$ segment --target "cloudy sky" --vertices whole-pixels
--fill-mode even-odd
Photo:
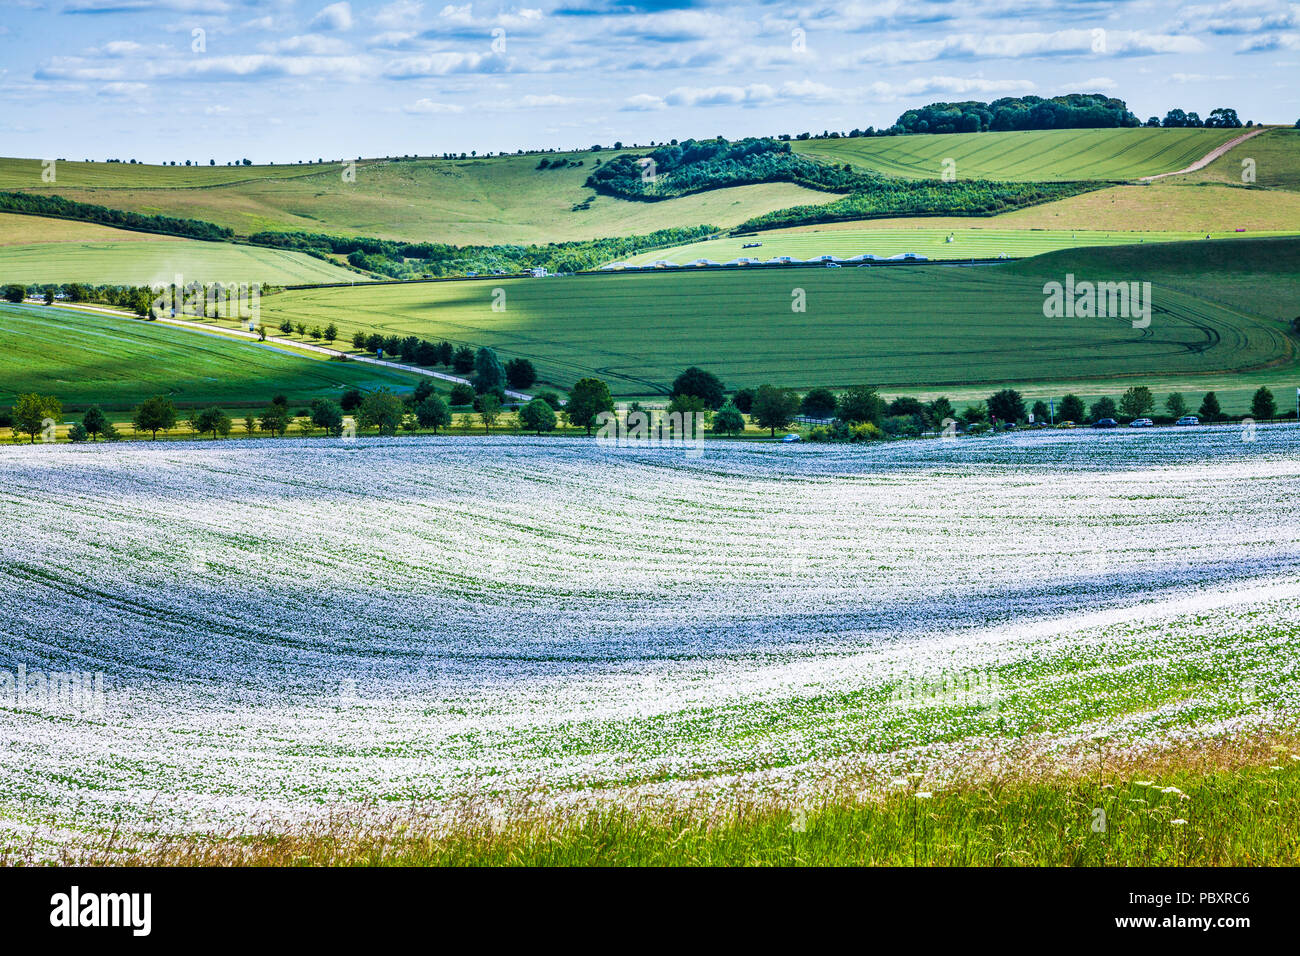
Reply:
[[[890,0],[833,2],[768,0],[524,0],[516,4],[291,0],[5,0],[0,6],[0,154],[34,157],[133,158],[149,162],[251,158],[256,162],[528,147],[571,147],[718,135],[734,136],[888,125],[907,107],[944,99],[989,99],[1010,94],[1102,91],[1125,99],[1141,118],[1177,106],[1206,115],[1214,106],[1234,106],[1245,120],[1294,123],[1300,112],[1300,4],[1246,0],[1190,5],[1158,0]]]

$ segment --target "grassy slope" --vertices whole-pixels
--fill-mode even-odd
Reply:
[[[1268,250],[1262,272],[1232,274],[1258,289],[1253,298],[1222,304],[1198,296],[1206,267],[1244,250],[1243,246],[1210,243],[1175,244],[1146,267],[1141,257],[1159,246],[1092,251],[1074,261],[1064,252],[1045,262],[967,268],[919,267],[824,270],[764,270],[745,273],[635,274],[558,279],[416,284],[282,293],[263,300],[267,321],[274,326],[283,315],[313,323],[335,321],[343,332],[364,328],[495,347],[505,356],[530,357],[549,380],[565,385],[588,373],[607,379],[617,395],[641,395],[663,390],[682,367],[700,363],[733,387],[773,382],[798,387],[875,382],[891,392],[1038,383],[1044,388],[1066,382],[1141,383],[1243,388],[1258,381],[1280,389],[1294,370],[1295,346],[1281,324],[1241,310],[1253,306],[1266,313],[1272,281],[1295,283],[1298,240],[1254,240],[1252,247]],[[1149,330],[1133,329],[1126,319],[1047,320],[1042,317],[1044,275],[1111,278],[1098,264],[1121,251],[1119,278],[1156,281],[1156,315]],[[790,310],[794,288],[806,290],[807,312]],[[506,289],[506,311],[491,310],[494,288]],[[1273,362],[1269,371],[1242,371]]]
[[[218,403],[260,405],[281,392],[297,403],[321,396],[336,397],[347,387],[371,388],[386,385],[395,390],[412,387],[415,376],[359,363],[342,363],[288,353],[263,344],[194,332],[161,324],[71,309],[18,306],[0,305],[0,404],[10,404],[17,393],[32,392],[57,395],[68,409],[97,402],[114,410],[128,407],[153,394],[168,393],[178,405]]]
[[[0,160],[0,188],[60,194],[71,199],[145,213],[165,213],[213,221],[244,235],[267,228],[459,243],[549,242],[645,233],[671,225],[735,225],[752,216],[794,205],[832,201],[837,196],[783,183],[739,187],[656,203],[639,203],[597,196],[586,211],[572,208],[595,194],[583,185],[596,159],[610,160],[617,153],[609,151],[545,155],[549,162],[564,154],[585,165],[537,171],[539,156],[514,156],[467,160],[365,161],[357,164],[355,183],[344,183],[338,164],[294,167],[251,167],[244,171],[192,168],[181,174],[169,167],[60,163],[57,185],[42,184],[32,160]]]
[[[207,242],[115,229],[94,224],[0,213],[0,281],[31,283],[82,281],[95,284],[148,284],[155,281],[171,281],[178,272],[188,280],[274,284],[350,281],[359,277],[357,273],[300,253],[219,242]]]
[[[940,179],[945,158],[955,160],[957,175],[963,179],[993,179],[1019,181],[1128,179],[1181,169],[1239,133],[1230,129],[1129,129],[1033,131],[812,140],[794,143],[796,150],[829,162],[846,163],[903,178]]]
[[[1015,258],[1033,256],[1061,249],[1202,239],[1204,233],[1180,232],[1115,232],[997,228],[972,225],[969,219],[944,225],[948,221],[923,218],[897,228],[880,228],[879,223],[838,224],[840,228],[814,226],[768,231],[755,235],[723,238],[640,254],[626,261],[644,265],[664,258],[682,265],[702,257],[725,263],[743,255],[762,259],[786,255],[806,260],[826,253],[846,257],[868,252],[883,257],[912,251],[933,259],[993,258],[1003,254]],[[1216,239],[1238,238],[1232,232],[1217,233]],[[760,248],[744,248],[746,243],[761,242]]]
[[[191,837],[165,840],[126,861],[142,865],[407,866],[771,866],[775,865],[1018,866],[1247,866],[1300,864],[1300,764],[1295,741],[1284,739],[1243,755],[1246,746],[1184,750],[1167,757],[1100,767],[1100,774],[1052,775],[969,784],[934,793],[915,786],[887,794],[832,794],[804,809],[773,802],[664,810],[632,809],[562,814],[533,811],[503,820],[469,810],[450,833],[438,833],[412,818],[380,830],[352,825],[345,817],[327,826],[236,839]],[[1098,807],[1105,813],[1105,830],[1095,830]],[[110,850],[99,862],[123,862]]]
[[[1201,170],[1171,178],[1174,183],[1219,183],[1242,186],[1243,161],[1248,158],[1255,161],[1255,187],[1300,191],[1300,129],[1288,128],[1274,128],[1230,151]]]

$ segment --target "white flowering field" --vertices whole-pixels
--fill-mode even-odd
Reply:
[[[670,799],[814,789],[829,780],[886,781],[908,769],[939,779],[1030,745],[1063,755],[1094,740],[1125,749],[1294,723],[1300,707],[1300,431],[1262,426],[1248,443],[1237,428],[1046,434],[843,448],[711,442],[700,459],[675,450],[607,451],[585,440],[484,438],[232,441],[0,448],[0,672],[103,672],[103,706],[77,710],[52,701],[0,700],[0,818],[6,842],[55,847],[119,829],[126,833],[242,829],[349,808],[438,807],[462,799]]]

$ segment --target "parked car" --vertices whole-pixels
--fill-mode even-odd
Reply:
[[[1200,424],[1199,418],[1196,416],[1189,415],[1179,418],[1175,423],[1177,426],[1196,426]]]
[[[826,262],[825,265],[826,268],[839,268],[841,267],[838,263],[832,262]]]
[[[1139,427],[1150,427],[1154,425],[1153,419],[1145,418],[1138,418],[1130,422],[1130,427],[1138,428]]]
[[[1067,420],[1059,423],[1057,427],[1064,429],[1072,429],[1077,427],[1075,422]]]
[[[800,435],[796,433],[788,433],[780,440],[785,443],[798,442],[802,440]]]
[[[1112,418],[1102,418],[1094,422],[1092,426],[1094,428],[1114,428],[1118,426],[1118,422]]]

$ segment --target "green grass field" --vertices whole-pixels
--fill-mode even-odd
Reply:
[[[718,374],[731,388],[771,382],[800,388],[874,382],[890,392],[956,390],[999,384],[1057,386],[1064,383],[1130,383],[1194,388],[1286,383],[1295,373],[1296,348],[1283,323],[1266,317],[1279,289],[1296,289],[1299,240],[1279,239],[1131,246],[979,267],[916,266],[863,269],[787,269],[408,284],[285,292],[263,300],[265,320],[274,326],[283,316],[312,323],[336,322],[346,338],[355,328],[495,347],[505,357],[528,356],[549,380],[563,386],[588,373],[606,379],[618,395],[662,394],[680,369],[696,363]],[[1069,272],[1097,280],[1149,279],[1155,283],[1151,328],[1135,330],[1128,319],[1044,319],[1042,284]],[[1241,287],[1218,302],[1199,294],[1214,287],[1205,277],[1215,268]],[[805,290],[806,312],[791,311],[794,289]],[[505,311],[492,311],[493,289],[505,290]]]
[[[56,184],[42,184],[37,160],[0,159],[0,188],[62,195],[69,199],[144,213],[162,213],[211,221],[245,235],[262,230],[317,232],[463,244],[542,243],[648,233],[667,226],[709,224],[731,227],[753,216],[796,205],[832,201],[838,196],[785,183],[740,186],[656,203],[639,203],[597,195],[583,185],[597,160],[607,161],[618,153],[605,151],[463,160],[358,161],[354,183],[343,181],[341,164],[285,167],[162,167],[114,164],[60,163]],[[540,158],[553,162],[562,156],[583,164],[558,169],[536,170]],[[590,198],[589,208],[574,210]]]
[[[1259,188],[1300,191],[1300,128],[1275,128],[1245,142],[1198,171],[1171,178],[1174,183],[1225,183],[1239,186],[1247,184],[1243,181],[1243,159],[1254,160],[1254,186]]]
[[[362,363],[332,361],[259,343],[192,331],[157,323],[66,308],[0,305],[0,405],[10,405],[17,393],[55,394],[69,410],[98,402],[108,410],[121,411],[156,393],[168,394],[179,405],[262,405],[276,394],[285,394],[293,402],[306,402],[321,396],[336,398],[347,387],[409,389],[415,384],[416,376]]]
[[[41,283],[83,282],[94,284],[138,285],[172,281],[177,272],[185,276],[186,281],[256,283],[279,285],[349,281],[363,277],[357,273],[298,252],[219,242],[191,240],[38,217],[0,214],[0,282]]]
[[[925,219],[919,219],[909,228],[879,228],[877,223],[854,223],[852,228],[804,227],[767,231],[758,234],[716,239],[641,254],[626,260],[632,264],[648,264],[664,258],[682,266],[701,257],[724,263],[741,256],[766,259],[776,256],[790,256],[804,260],[826,254],[847,258],[864,252],[883,257],[912,252],[934,259],[995,258],[1001,256],[1023,258],[1068,248],[1203,240],[1206,233],[1178,232],[1102,232],[1098,231],[989,228],[962,220],[962,225],[927,227]],[[1243,236],[1230,232],[1213,233],[1214,239],[1237,239]],[[759,248],[745,248],[746,243],[762,242]]]
[[[1130,129],[1054,130],[919,135],[808,140],[793,144],[797,150],[827,162],[852,165],[903,178],[941,179],[944,159],[953,159],[958,178],[1023,181],[1122,180],[1180,170],[1241,132],[1237,129]]]

